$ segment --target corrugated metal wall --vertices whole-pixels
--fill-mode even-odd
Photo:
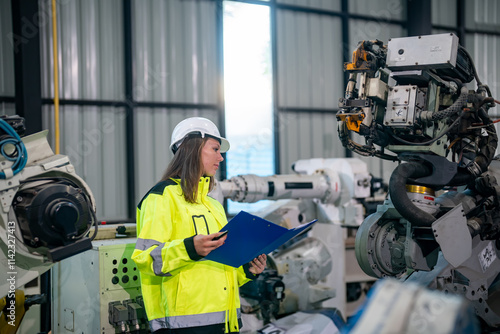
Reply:
[[[15,38],[12,32],[11,5],[11,0],[0,0],[0,96],[15,96],[14,67],[14,55],[13,51],[15,46],[15,42],[20,40]]]
[[[280,148],[280,173],[290,173],[292,163],[299,159],[304,159],[316,157],[327,157],[342,156],[344,151],[337,139],[335,114],[331,112],[327,113],[311,112],[307,109],[320,109],[331,110],[337,108],[338,100],[337,92],[343,92],[343,82],[342,63],[342,52],[341,23],[340,18],[331,16],[279,10],[277,14],[277,44],[278,100],[279,108],[288,108],[301,109],[305,111],[279,111]]]
[[[499,101],[500,93],[500,66],[497,65],[500,58],[500,36],[476,33],[476,34],[466,34],[466,46],[470,53],[475,63],[479,78],[483,83],[488,85],[491,90],[493,96]],[[467,16],[466,23],[466,28],[478,29],[500,33],[500,2],[491,0],[475,1],[468,0],[466,4],[468,12],[474,13],[474,15]],[[500,119],[500,106],[497,105],[496,108],[490,109],[489,115],[496,119]],[[500,127],[497,122],[496,128],[498,133],[500,133]],[[498,147],[496,153],[500,154],[500,150]]]
[[[120,100],[124,98],[124,85],[123,44],[122,1],[118,0],[101,1],[93,0],[67,0],[69,1],[57,1],[59,85],[59,94],[61,99],[112,100]],[[41,43],[42,97],[53,98],[53,66],[51,10],[51,1],[45,0],[39,0],[40,11],[46,15],[45,24],[40,25]]]
[[[59,89],[60,99],[71,99],[120,101],[124,99],[124,86],[122,1],[118,0],[103,1],[93,0],[71,0],[57,3],[58,39]],[[127,217],[126,192],[125,136],[124,111],[122,107],[70,106],[60,106],[60,141],[61,153],[69,156],[78,173],[88,184],[96,199],[98,219],[122,219]],[[41,42],[42,98],[54,98],[53,71],[52,28],[51,1],[41,0],[39,4],[40,11],[46,18],[40,26]],[[49,128],[50,140],[54,148],[54,106],[43,106],[43,128]]]
[[[431,6],[432,4],[431,11],[431,23],[434,25],[446,26],[455,27],[457,26],[457,0],[433,0]]]
[[[305,111],[306,112],[280,112],[280,144],[281,174],[288,174],[292,172],[291,167],[294,162],[300,159],[317,158],[323,157],[327,158],[344,156],[344,150],[338,139],[337,132],[337,122],[334,114],[330,113],[313,113]]]
[[[135,100],[143,101],[181,103],[216,104],[218,83],[217,70],[217,48],[216,14],[215,1],[156,1],[146,2],[138,0],[134,2],[134,27],[133,31],[136,78],[134,90]],[[196,115],[206,117],[219,124],[218,111],[212,109],[140,108],[135,112],[136,134],[136,192],[138,200],[159,180],[172,156],[169,148],[171,133],[176,124],[187,117]]]
[[[480,79],[483,83],[488,85],[491,90],[492,94],[497,100],[500,96],[500,67],[498,66],[498,62],[500,55],[500,37],[486,34],[468,34],[466,37],[466,42],[467,48],[473,59]],[[492,112],[499,116],[498,107],[489,111]]]
[[[493,30],[499,32],[498,28],[500,16],[500,2],[496,0],[465,0],[466,4],[466,13],[470,13],[470,15],[466,15],[466,27],[470,29]]]
[[[217,69],[216,16],[215,1],[147,1],[135,0],[133,4],[133,18],[134,22],[133,31],[136,84],[134,88],[134,96],[137,101],[199,103],[217,103]]]
[[[381,22],[386,21],[390,19],[400,20],[404,20],[406,17],[406,1],[402,0],[373,0],[369,1],[363,0],[352,0],[348,2],[348,4],[350,13],[367,15],[373,17],[375,22]]]
[[[0,115],[15,115],[15,104],[11,103],[0,103]]]
[[[277,18],[277,50],[279,93],[278,101],[280,107],[310,108],[320,108],[331,109],[337,107],[338,99],[332,92],[343,91],[342,82],[343,78],[342,67],[342,52],[341,23],[340,18],[315,14],[301,13],[279,10]]]
[[[277,17],[277,59],[279,96],[278,94],[280,142],[279,152],[281,173],[290,173],[292,163],[298,159],[344,157],[345,151],[338,138],[336,117],[332,110],[338,109],[338,99],[342,96],[345,89],[343,81],[343,52],[352,53],[360,40],[379,39],[385,42],[392,37],[400,37],[406,34],[400,25],[388,22],[390,20],[404,20],[406,16],[405,2],[401,0],[393,1],[349,1],[349,10],[353,13],[373,16],[374,20],[351,20],[349,26],[349,45],[345,48],[342,44],[341,19],[337,16],[291,11],[286,9],[278,10]],[[376,176],[388,179],[395,165],[375,158],[364,158],[354,153],[354,156],[362,159],[367,163],[370,171]],[[299,5],[296,1],[288,1],[285,3]],[[330,110],[330,112],[320,112],[314,109]],[[328,9],[338,9],[339,4]],[[286,111],[287,107],[295,111]]]

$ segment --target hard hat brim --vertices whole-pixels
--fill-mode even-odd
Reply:
[[[228,140],[222,137],[220,137],[221,145],[220,149],[221,153],[223,153],[227,152],[230,148],[230,144]]]

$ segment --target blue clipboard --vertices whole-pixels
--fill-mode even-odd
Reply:
[[[259,217],[243,211],[241,211],[222,228],[220,232],[228,230],[227,237],[224,244],[209,253],[204,259],[210,260],[238,268],[242,265],[248,263],[259,255],[270,253],[289,240],[302,233],[318,220],[315,220],[301,225],[295,228],[289,229],[278,225]]]

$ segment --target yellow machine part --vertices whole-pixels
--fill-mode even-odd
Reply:
[[[351,113],[347,114],[340,114],[336,115],[340,118],[341,121],[345,122],[346,125],[348,130],[353,131],[357,133],[359,133],[360,126],[365,117],[366,116],[362,113]]]
[[[25,296],[23,290],[15,290],[15,303],[13,308],[9,305],[6,304],[11,302],[6,296],[0,299],[0,334],[12,334],[16,333],[23,318],[25,314],[26,310],[24,305],[25,303]]]
[[[369,63],[370,65],[369,54],[365,49],[364,47],[365,41],[362,41],[359,45],[354,51],[352,55],[352,62],[350,63],[345,63],[344,66],[344,70],[347,71],[365,71],[370,70]]]
[[[435,191],[431,188],[428,187],[415,185],[407,184],[406,187],[406,189],[408,192],[421,194],[426,195],[435,196]]]
[[[352,55],[352,63],[344,63],[344,71],[359,72],[375,71],[377,66],[377,57],[374,53],[373,46],[385,49],[386,47],[381,40],[364,40],[359,43],[357,47],[354,51]]]

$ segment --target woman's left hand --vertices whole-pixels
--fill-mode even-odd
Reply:
[[[262,273],[266,266],[267,258],[266,254],[262,254],[260,255],[250,262],[250,266],[249,270],[252,274],[257,275],[261,273]]]

